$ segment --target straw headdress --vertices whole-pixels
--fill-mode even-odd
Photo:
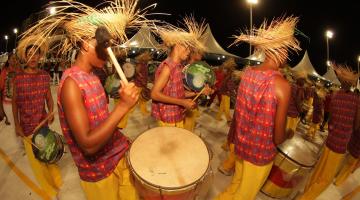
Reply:
[[[199,23],[194,19],[195,18],[191,16],[189,17],[184,17],[182,25],[183,23],[184,28],[182,28],[171,25],[168,24],[161,27],[158,27],[157,32],[161,38],[165,46],[170,47],[174,46],[176,44],[181,44],[187,47],[190,47],[198,51],[202,52],[206,49],[203,43],[200,42],[200,39],[203,35],[205,31],[206,27],[205,21],[204,20]]]
[[[138,62],[146,62],[152,59],[152,54],[148,51],[146,51],[142,53],[135,57],[135,60]]]
[[[336,73],[336,74],[339,79],[340,80],[353,86],[357,84],[357,81],[359,77],[359,74],[352,71],[350,67],[346,65],[331,63],[331,68],[332,66]]]
[[[221,67],[223,67],[225,69],[233,70],[235,69],[237,65],[234,58],[228,58],[228,59],[224,61],[221,65]]]
[[[245,42],[249,43],[254,46],[256,51],[263,51],[267,57],[273,60],[280,65],[280,64],[284,63],[287,58],[288,60],[288,49],[292,50],[297,51],[301,50],[298,40],[294,36],[295,31],[295,27],[298,21],[297,17],[289,16],[291,17],[283,17],[276,19],[272,20],[269,25],[266,20],[258,29],[254,29],[252,35],[250,35],[250,30],[246,31],[246,33],[242,33],[234,38],[236,38],[233,44],[236,44],[241,42]]]
[[[79,2],[64,0],[59,0],[50,2],[50,6],[55,7],[57,11],[56,14],[48,16],[40,20],[33,26],[21,35],[20,43],[24,41],[23,46],[28,46],[26,41],[28,37],[36,37],[34,44],[40,46],[47,43],[48,39],[56,34],[63,33],[65,36],[59,44],[57,52],[59,55],[78,47],[79,43],[88,39],[94,38],[96,29],[100,26],[105,26],[110,33],[115,43],[124,43],[127,39],[125,32],[127,28],[138,28],[145,23],[152,21],[146,19],[145,16],[149,7],[142,10],[137,9],[138,0],[118,0],[106,1],[98,6],[96,9]]]

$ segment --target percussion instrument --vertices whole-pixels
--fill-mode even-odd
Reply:
[[[127,159],[132,173],[135,179],[134,184],[142,198],[146,200],[182,200],[205,199],[212,182],[213,176],[210,165],[210,156],[206,145],[201,138],[189,131],[184,129],[173,127],[157,127],[146,131],[136,138],[132,144],[127,155]]]
[[[120,79],[118,75],[117,74],[113,74],[109,76],[108,76],[105,82],[105,86],[104,86],[106,93],[110,95],[110,97],[115,98],[119,96],[118,91],[120,87]]]
[[[205,86],[206,83],[210,86],[214,85],[216,79],[215,74],[211,67],[205,62],[201,61],[199,61],[188,65],[184,67],[183,72],[185,76],[184,77],[184,84],[188,89],[193,90],[198,92],[202,90]]]
[[[319,154],[320,148],[314,144],[310,142],[305,140],[296,133],[293,138],[285,141],[285,142],[278,146],[278,153],[275,158],[273,166],[267,180],[260,191],[273,198],[283,198],[288,197],[296,192],[296,190],[300,190],[299,186],[305,179],[307,175],[309,175],[312,169],[315,165]]]
[[[142,99],[146,101],[149,101],[151,98],[151,90],[148,88],[142,88],[141,93],[142,94],[140,94]]]
[[[130,62],[127,62],[123,64],[122,67],[123,70],[126,77],[129,81],[134,78],[135,74],[135,64],[134,64]]]
[[[64,143],[61,135],[51,130],[47,127],[42,127],[35,133],[34,134],[32,138],[32,143],[36,145],[36,147],[32,144],[32,148],[35,158],[43,162],[50,164],[55,163],[60,160],[64,153]]]

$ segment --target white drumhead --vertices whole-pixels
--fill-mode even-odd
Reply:
[[[135,68],[134,64],[128,62],[126,63],[122,66],[122,68],[127,79],[128,78],[132,78],[135,74]]]
[[[173,127],[158,127],[149,130],[140,135],[132,144],[129,153],[129,159],[131,167],[140,178],[151,184],[161,187],[166,188],[166,187],[179,188],[190,185],[196,182],[206,173],[209,165],[209,156],[207,148],[205,144],[198,136],[187,130]]]

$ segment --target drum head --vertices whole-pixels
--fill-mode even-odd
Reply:
[[[127,79],[130,79],[134,77],[135,73],[135,65],[131,63],[128,62],[126,63],[122,66],[122,68]]]
[[[33,135],[32,140],[32,141],[39,149],[33,146],[33,152],[36,158],[41,161],[48,163],[54,163],[58,156],[58,149],[59,145],[58,144],[58,140],[54,132],[52,131],[47,127],[42,127],[38,132]]]
[[[209,154],[206,145],[200,138],[189,131],[184,129],[172,127],[158,127],[149,130],[140,135],[132,144],[128,155],[129,157],[129,163],[133,171],[144,181],[152,185],[163,188],[181,188],[191,185],[195,183],[204,176],[209,166]]]
[[[186,86],[191,89],[195,91],[199,91],[206,85],[204,84],[209,84],[210,86],[214,85],[215,81],[215,74],[212,69],[206,62],[201,61],[190,64],[185,67],[184,67],[183,71],[185,74],[185,79],[184,81]]]
[[[279,151],[284,154],[284,155],[302,166],[311,167],[315,165],[317,161],[319,148],[314,144],[304,139],[298,134],[294,134],[293,138],[286,140],[285,142],[278,146]]]

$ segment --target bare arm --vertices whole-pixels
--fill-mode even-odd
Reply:
[[[288,108],[291,92],[291,88],[288,82],[283,78],[279,76],[278,76],[276,77],[275,78],[275,92],[277,99],[277,105],[275,118],[274,137],[274,143],[277,145],[282,143],[288,137],[286,131],[285,133],[286,119]]]
[[[166,85],[169,79],[170,73],[170,69],[166,66],[165,65],[159,76],[155,81],[154,85],[151,92],[151,98],[154,100],[166,103],[174,104],[182,106],[186,108],[190,108],[194,107],[195,103],[193,101],[192,103],[190,99],[180,99],[172,97],[165,95],[162,91],[163,89]]]
[[[107,119],[93,130],[90,130],[90,123],[88,117],[87,112],[82,100],[81,92],[75,81],[70,78],[67,78],[64,83],[61,93],[61,103],[64,110],[65,116],[71,130],[77,142],[86,155],[90,155],[95,153],[101,149],[107,142],[111,137],[118,124],[122,118],[136,102],[139,96],[139,92],[135,85],[131,83],[125,86],[122,84],[120,91],[120,100],[113,111]]]

